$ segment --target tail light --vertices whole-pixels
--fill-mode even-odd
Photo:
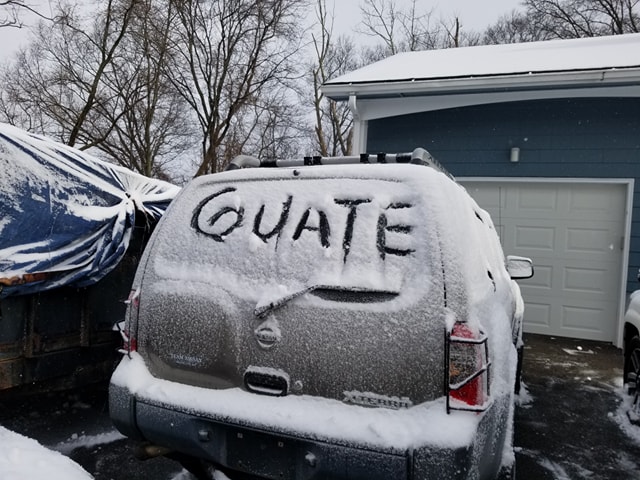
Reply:
[[[124,328],[124,324],[122,327],[118,325],[121,336],[123,340],[122,347],[118,351],[119,353],[124,354],[129,354],[133,352],[137,351],[137,341],[135,337],[131,337],[128,329]]]
[[[481,412],[487,409],[489,405],[490,364],[488,360],[488,344],[486,335],[481,331],[474,332],[466,323],[456,322],[451,332],[447,334],[446,347],[446,379],[445,383],[447,403],[447,414],[452,410],[464,410]]]
[[[131,326],[131,318],[137,318],[139,305],[139,301],[140,289],[132,290],[131,291],[128,298],[125,303],[128,307],[128,322],[120,322],[117,326],[123,341],[122,348],[118,351],[123,354],[128,354],[137,351],[137,340],[135,336],[131,334],[130,326]]]

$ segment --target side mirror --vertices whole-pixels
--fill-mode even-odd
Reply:
[[[507,271],[512,279],[524,279],[531,278],[534,273],[532,261],[530,258],[510,255],[506,259],[506,267]]]

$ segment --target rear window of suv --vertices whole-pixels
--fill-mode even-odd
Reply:
[[[306,290],[317,290],[315,298],[332,301],[344,301],[343,291],[370,292],[374,301],[401,299],[405,302],[423,295],[428,284],[430,256],[437,238],[433,228],[429,228],[429,217],[425,199],[412,184],[392,178],[319,177],[288,170],[277,178],[256,178],[237,181],[209,180],[183,194],[166,220],[161,235],[156,241],[155,270],[160,277],[212,285],[218,285],[238,296],[256,301],[258,306]],[[359,295],[360,301],[367,303],[366,296]]]

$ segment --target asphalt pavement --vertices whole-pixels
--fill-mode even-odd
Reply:
[[[516,409],[515,439],[518,480],[636,480],[640,479],[640,427],[631,424],[622,405],[626,402],[622,386],[622,352],[608,343],[525,334],[525,348],[523,368],[523,379],[531,400]]]
[[[622,352],[609,344],[526,334],[523,373],[525,390],[521,396],[522,403],[516,410],[515,439],[517,480],[640,480],[640,427],[630,424],[622,407],[624,400],[622,388]],[[0,425],[37,440],[44,445],[68,455],[99,480],[191,480],[190,476],[175,462],[162,457],[142,462],[133,457],[134,442],[124,438],[112,428],[108,415],[106,385],[102,384],[79,390],[23,395],[17,393],[0,392]]]

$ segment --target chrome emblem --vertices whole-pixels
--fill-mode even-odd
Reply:
[[[368,407],[379,407],[393,409],[404,409],[412,407],[413,405],[412,401],[407,397],[401,397],[381,395],[369,392],[350,391],[346,391],[342,393],[344,394],[343,402]]]
[[[281,340],[281,332],[277,321],[273,315],[271,315],[254,330],[255,337],[260,348],[267,350],[274,348]]]

